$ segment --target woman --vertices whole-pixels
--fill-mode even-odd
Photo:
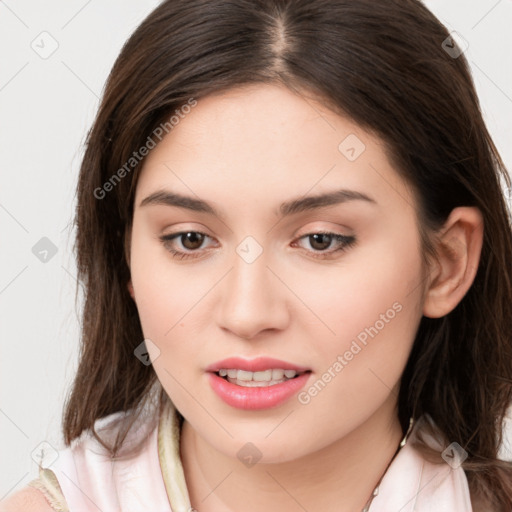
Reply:
[[[499,181],[509,179],[483,121],[465,58],[440,22],[418,1],[174,1],[163,2],[138,28],[123,49],[109,77],[101,107],[89,137],[79,179],[76,224],[79,273],[86,290],[80,366],[66,408],[63,429],[68,447],[18,499],[30,501],[25,510],[312,510],[461,510],[509,511],[512,500],[512,465],[498,459],[504,416],[512,398],[512,340],[508,328],[512,305],[510,222]]]

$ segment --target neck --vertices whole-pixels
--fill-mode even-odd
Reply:
[[[302,512],[312,510],[347,512],[361,511],[385,472],[395,453],[403,436],[394,405],[381,408],[365,422],[349,434],[323,449],[294,460],[281,463],[267,464],[259,463],[249,468],[244,467],[239,460],[229,457],[215,449],[196,433],[188,422],[184,420],[180,441],[181,457],[192,507],[200,512],[233,512],[237,511],[254,512],[262,510],[269,512]]]

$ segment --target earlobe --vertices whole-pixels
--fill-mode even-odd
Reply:
[[[131,297],[135,300],[134,291],[131,279],[130,279],[127,284],[127,288],[129,292]]]
[[[130,266],[131,260],[130,262],[131,239],[131,222],[126,225],[125,229],[124,242],[124,252],[127,265],[130,270]],[[131,297],[135,300],[133,285],[131,279],[127,282],[127,288],[129,292]]]
[[[437,259],[431,270],[430,283],[427,291],[423,308],[423,315],[432,318],[438,318],[446,315],[453,310],[466,294],[473,282],[478,269],[483,239],[483,219],[480,210],[475,207],[458,207],[452,211],[437,238],[436,247]]]

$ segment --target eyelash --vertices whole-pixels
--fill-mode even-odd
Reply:
[[[356,240],[355,236],[347,236],[336,233],[325,231],[315,231],[299,237],[297,240],[301,240],[309,237],[313,235],[327,235],[331,236],[333,240],[339,244],[338,248],[328,252],[324,251],[314,251],[318,254],[312,253],[314,257],[320,259],[328,259],[330,255],[347,250],[355,244]],[[190,231],[183,231],[172,234],[163,235],[159,237],[161,242],[164,246],[172,255],[172,257],[180,260],[201,257],[194,254],[196,251],[189,253],[183,251],[179,251],[170,247],[170,243],[175,239],[180,237],[185,234],[192,233],[203,235],[206,237],[211,238],[205,233],[198,231],[188,230]],[[306,251],[311,253],[313,251]]]

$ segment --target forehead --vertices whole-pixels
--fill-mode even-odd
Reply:
[[[373,192],[381,203],[396,201],[397,195],[412,203],[405,185],[387,159],[383,142],[348,119],[334,113],[319,101],[302,93],[293,92],[282,85],[258,85],[240,87],[200,99],[147,156],[137,184],[136,203],[157,187],[165,187],[210,198],[233,202],[235,194],[241,205],[247,206],[247,201],[262,202],[308,193],[318,193],[340,187]]]

